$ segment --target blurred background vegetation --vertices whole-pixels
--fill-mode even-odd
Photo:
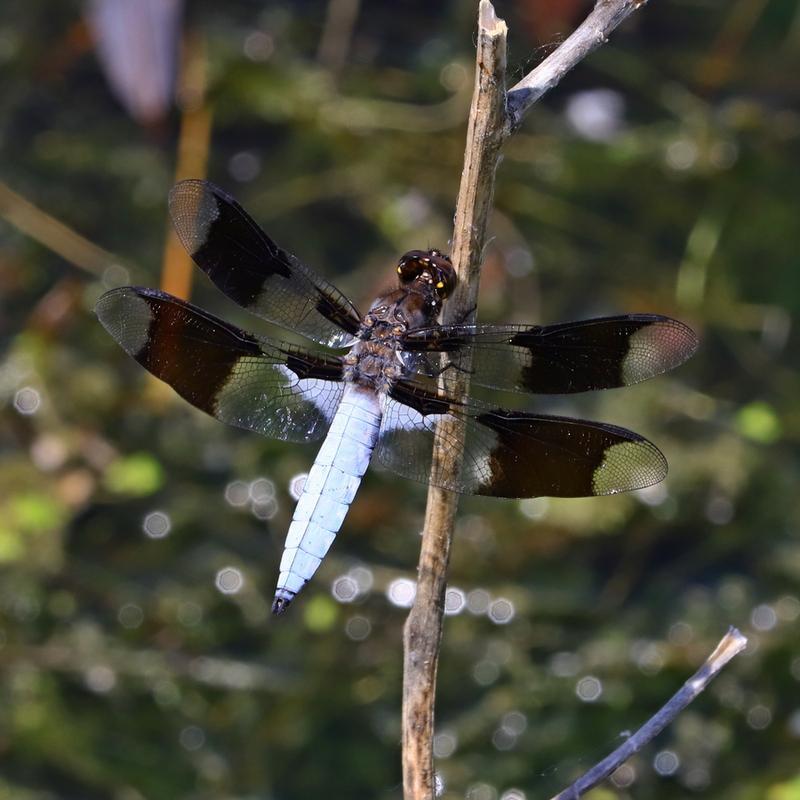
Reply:
[[[373,469],[368,475],[329,559],[287,616],[274,621],[267,612],[292,506],[291,480],[311,467],[315,449],[263,440],[206,418],[150,379],[102,330],[91,310],[101,291],[124,283],[168,287],[239,324],[266,331],[193,273],[167,236],[166,194],[176,177],[206,175],[236,195],[272,235],[364,306],[391,281],[394,259],[409,247],[447,246],[459,177],[472,72],[475,4],[341,0],[193,2],[4,0],[0,22],[0,798],[54,798],[399,798],[401,631],[414,575],[426,490]],[[508,147],[501,167],[478,314],[483,321],[553,322],[608,313],[659,311],[692,323],[703,339],[698,355],[675,373],[629,389],[535,406],[625,424],[659,443],[672,469],[664,484],[632,495],[571,501],[465,499],[461,507],[439,680],[437,762],[444,798],[521,800],[549,796],[598,759],[659,706],[701,662],[730,623],[745,630],[751,646],[677,722],[592,797],[800,799],[800,509],[796,494],[800,475],[798,189],[800,11],[792,0],[658,0],[641,11],[538,106]],[[589,8],[578,0],[498,0],[497,11],[510,25],[510,73],[514,81],[555,47]]]

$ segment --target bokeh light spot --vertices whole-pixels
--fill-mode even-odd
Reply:
[[[345,625],[345,633],[352,641],[363,641],[370,635],[372,626],[369,620],[362,616],[353,616],[348,619]]]
[[[121,607],[118,613],[118,619],[121,625],[127,629],[134,629],[139,627],[142,623],[144,619],[144,615],[143,611],[138,605],[131,603],[127,603]]]
[[[635,641],[631,648],[631,653],[632,657],[640,671],[647,675],[655,675],[663,668],[665,661],[665,655],[661,645],[654,642],[643,640]]]
[[[696,764],[687,770],[683,778],[683,783],[690,789],[694,791],[701,791],[709,786],[710,780],[710,772],[708,766],[704,764]]]
[[[500,751],[507,751],[512,749],[515,745],[517,741],[517,736],[502,728],[498,728],[492,735],[492,743],[495,748]]]
[[[731,522],[735,513],[735,508],[730,498],[719,494],[715,494],[708,499],[705,508],[705,516],[711,523],[720,526],[725,525]]]
[[[487,686],[495,682],[498,678],[500,674],[500,668],[496,661],[485,659],[476,663],[473,669],[473,678],[478,685]]]
[[[332,584],[331,591],[334,598],[341,603],[350,603],[354,601],[358,594],[358,583],[349,575],[343,575],[335,579]]]
[[[84,677],[86,686],[92,691],[99,694],[106,693],[112,690],[116,685],[117,681],[116,674],[109,666],[97,664],[92,666],[86,670]]]
[[[57,469],[63,465],[68,456],[68,452],[67,447],[63,439],[53,434],[44,434],[35,439],[30,448],[30,452],[31,458],[37,468],[43,471],[52,471]]]
[[[465,608],[466,602],[466,595],[461,589],[454,587],[446,589],[444,611],[446,615],[455,615],[460,613]]]
[[[749,709],[746,716],[747,724],[755,730],[764,730],[772,723],[772,711],[764,705],[758,704]]]
[[[470,591],[467,595],[467,610],[474,615],[482,615],[487,612],[491,598],[489,592],[482,588],[478,588]]]
[[[229,566],[221,569],[216,573],[215,584],[217,589],[224,594],[236,594],[241,590],[244,584],[244,579],[241,571],[234,567]]]
[[[370,591],[374,582],[374,578],[372,570],[366,567],[358,566],[351,569],[348,574],[356,583],[359,595],[364,595]]]
[[[410,579],[404,578],[392,580],[386,591],[386,595],[389,602],[398,607],[403,608],[410,608],[413,604],[416,593],[416,583]]]
[[[601,697],[603,690],[602,682],[597,677],[589,675],[582,678],[577,682],[575,690],[576,694],[581,701],[591,703],[596,701]]]
[[[453,61],[444,65],[440,71],[439,75],[439,79],[442,86],[449,91],[455,92],[462,88],[467,80],[469,79],[469,75],[463,64],[457,61]]]
[[[773,629],[777,623],[777,615],[772,606],[763,603],[752,610],[750,619],[753,626],[757,631],[765,632]]]
[[[225,489],[225,500],[231,505],[235,507],[241,507],[246,505],[250,498],[250,486],[244,481],[236,480],[229,483]]]
[[[194,725],[183,727],[180,732],[179,737],[179,741],[182,747],[188,751],[193,752],[198,750],[205,744],[205,734],[201,728]]]
[[[434,756],[438,758],[446,759],[453,755],[457,748],[457,738],[454,732],[448,731],[442,731],[434,736],[433,746]]]
[[[477,783],[469,786],[465,794],[465,800],[497,800],[498,795],[495,787],[485,783]]]
[[[525,730],[528,724],[526,715],[519,711],[510,711],[504,715],[501,721],[501,725],[502,729],[515,736],[521,735]]]
[[[291,497],[295,500],[299,500],[305,485],[309,473],[299,473],[290,479],[288,490]]]
[[[249,497],[255,502],[261,502],[270,500],[274,498],[276,494],[275,484],[271,480],[261,477],[252,481],[249,486]]]
[[[496,624],[507,624],[512,620],[515,614],[515,609],[513,603],[509,600],[505,598],[498,598],[490,603],[488,610],[488,615],[492,622]]]
[[[683,646],[687,645],[692,641],[694,634],[692,626],[684,621],[679,621],[670,626],[668,637],[671,644],[678,646]]]
[[[111,289],[130,284],[131,280],[129,270],[120,264],[112,264],[104,269],[101,277],[101,281],[105,289]]]
[[[610,777],[611,782],[618,788],[626,788],[632,785],[636,778],[636,770],[631,764],[623,764],[615,770]]]
[[[709,160],[713,166],[719,169],[727,169],[733,166],[738,158],[739,152],[738,146],[733,142],[725,140],[721,140],[713,143],[709,151]]]
[[[146,515],[143,522],[143,529],[148,538],[159,539],[166,537],[169,533],[171,529],[171,521],[169,515],[162,511],[153,511]]]
[[[28,416],[34,414],[39,410],[41,403],[41,397],[39,392],[35,389],[31,387],[24,387],[16,391],[13,402],[15,410],[20,414]]]
[[[676,773],[680,765],[680,760],[677,754],[670,750],[662,750],[657,753],[653,760],[653,766],[656,772],[663,777],[667,777]]]
[[[252,512],[255,517],[260,520],[266,520],[271,519],[277,514],[278,508],[277,500],[274,498],[262,499],[253,501],[252,506]]]
[[[230,159],[228,163],[228,170],[230,174],[236,181],[243,182],[248,182],[254,180],[259,174],[261,170],[261,161],[258,155],[251,151],[241,151],[234,154]]]
[[[795,622],[800,616],[800,600],[796,597],[792,595],[783,595],[777,602],[775,606],[776,612],[781,621],[788,622]]]
[[[504,262],[506,270],[511,277],[518,278],[522,278],[528,275],[533,271],[535,264],[534,256],[531,250],[526,247],[512,247],[505,251],[504,255],[505,257]],[[540,518],[546,513],[549,506],[549,502],[547,498],[537,498],[540,500],[545,500],[547,502],[536,504],[537,513],[541,512],[536,518]]]
[[[252,61],[257,62],[264,62],[270,59],[274,51],[274,40],[268,33],[261,31],[253,31],[246,36],[243,45],[243,51],[246,57]]]
[[[676,171],[684,171],[690,169],[696,162],[698,155],[698,150],[697,145],[693,141],[686,139],[677,139],[669,144],[666,150],[665,159],[667,166]]]
[[[625,104],[623,97],[619,92],[606,88],[596,88],[576,92],[567,99],[565,110],[566,119],[575,132],[584,139],[596,142],[609,142],[617,136],[622,127]]]

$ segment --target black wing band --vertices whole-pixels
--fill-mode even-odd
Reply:
[[[681,322],[661,315],[642,314],[612,317],[542,326],[451,325],[412,330],[403,339],[403,349],[415,352],[447,352],[457,369],[463,362],[465,370],[469,354],[472,358],[469,368],[472,384],[511,391],[547,394],[573,393],[631,385],[670,370],[682,363],[695,352],[699,341],[693,331]],[[446,389],[449,375],[444,374]]]
[[[485,407],[472,401],[464,404],[454,403],[421,380],[400,380],[386,399],[380,437],[376,451],[377,458],[385,466],[401,475],[422,482],[427,482],[455,492],[503,497],[578,497],[609,494],[647,487],[662,480],[668,471],[666,461],[658,448],[638,434],[616,426],[595,422]],[[447,452],[455,453],[458,446],[455,436],[451,445],[444,448],[444,461],[432,463],[433,438],[438,422],[458,421],[465,426],[464,458],[460,472],[455,475]]]
[[[351,344],[360,323],[360,316],[354,305],[333,286],[318,276],[298,259],[278,246],[231,196],[210,182],[198,180],[186,180],[175,185],[169,194],[169,209],[176,232],[187,252],[223,293],[244,308],[271,322],[296,331],[314,341],[332,347],[343,347]]]
[[[291,441],[308,441],[321,438],[328,429],[343,393],[341,360],[336,357],[313,353],[291,345],[257,337],[165,292],[137,287],[123,287],[106,293],[97,301],[96,312],[102,324],[127,353],[154,375],[169,384],[181,396],[196,407],[228,424],[253,430],[266,436]]]

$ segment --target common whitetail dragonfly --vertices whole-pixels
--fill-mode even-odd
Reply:
[[[309,349],[248,333],[168,293],[148,288],[122,287],[105,293],[95,307],[102,325],[129,355],[196,407],[229,424],[293,443],[325,439],[305,482],[288,531],[272,611],[281,614],[314,573],[333,542],[373,455],[386,467],[403,476],[456,492],[509,498],[545,496],[576,497],[611,494],[650,486],[666,477],[667,463],[661,452],[643,436],[609,424],[504,409],[455,395],[459,369],[468,370],[471,385],[515,392],[549,394],[573,393],[631,385],[672,369],[690,357],[699,342],[691,329],[677,320],[654,314],[625,315],[548,325],[437,324],[442,305],[457,284],[450,258],[437,250],[412,250],[401,257],[397,265],[398,287],[378,297],[363,317],[343,294],[270,239],[232,197],[208,181],[190,180],[178,183],[169,194],[169,209],[176,232],[191,257],[225,295],[254,314],[329,349]],[[432,464],[433,435],[438,421],[459,418],[467,428],[462,469],[455,476],[445,463]],[[444,353],[454,370],[438,366]]]

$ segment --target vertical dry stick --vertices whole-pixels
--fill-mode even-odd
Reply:
[[[182,112],[175,176],[176,181],[188,178],[202,178],[206,174],[211,134],[212,113],[206,101],[207,63],[205,41],[199,33],[188,33],[184,39],[181,70],[178,81],[178,97]],[[161,289],[183,299],[189,299],[194,268],[190,257],[178,240],[170,224],[166,239],[162,262]],[[159,382],[158,386],[165,386]]]
[[[184,36],[180,73],[178,77],[177,98],[182,111],[175,175],[175,182],[189,178],[201,178],[206,175],[212,127],[212,112],[206,97],[208,67],[205,41],[202,35],[190,32]],[[172,225],[168,224],[162,259],[160,289],[185,300],[190,299],[194,268],[191,258],[180,242]],[[147,401],[158,409],[175,399],[173,393],[165,383],[150,375],[147,386]]]
[[[448,321],[463,319],[476,304],[479,271],[493,193],[495,172],[504,140],[516,130],[530,107],[563,78],[579,61],[607,40],[607,36],[627,17],[645,4],[646,0],[597,0],[587,18],[561,46],[505,94],[505,70],[506,24],[497,18],[489,0],[480,0],[475,87],[469,120],[465,159],[456,212],[452,256],[461,283],[458,291],[448,304]],[[433,740],[435,683],[441,637],[445,587],[457,501],[455,495],[430,487],[418,571],[417,595],[404,629],[404,669],[402,721],[404,797],[408,800],[431,800],[434,796]],[[453,463],[453,441],[463,441],[463,429],[447,431],[450,450],[445,452],[438,434],[434,443],[433,470],[437,470],[446,456]],[[460,459],[451,467],[460,470]],[[469,387],[465,378],[463,392]]]
[[[458,495],[430,486],[418,571],[417,595],[404,630],[403,738],[403,779],[405,800],[428,800],[434,796],[434,781],[432,747],[435,682],[441,636],[446,577]],[[483,251],[505,118],[505,62],[506,24],[496,17],[491,2],[483,0],[480,5],[475,88],[469,118],[464,169],[457,203],[451,256],[459,277],[459,289],[448,305],[450,318],[461,318],[475,307]],[[459,425],[456,430],[438,430],[433,455],[433,472],[441,458],[452,459],[452,441],[463,441],[463,428]],[[444,434],[451,447],[442,445]],[[467,388],[466,375],[461,373],[464,377],[463,393]]]
[[[329,0],[327,8],[326,17],[317,54],[317,59],[334,77],[338,76],[346,62],[351,44],[360,6],[360,0]]]

